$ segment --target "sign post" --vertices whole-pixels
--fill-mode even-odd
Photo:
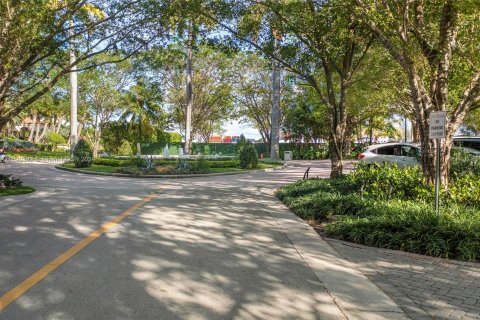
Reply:
[[[441,139],[446,137],[445,135],[446,111],[436,111],[430,113],[429,118],[429,139],[436,139],[436,164],[435,187],[435,209],[437,216],[439,213],[439,205],[440,183],[440,163],[441,143]]]

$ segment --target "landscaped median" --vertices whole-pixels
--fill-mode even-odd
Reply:
[[[392,166],[360,166],[349,175],[339,179],[315,179],[299,181],[277,190],[276,195],[294,212],[302,218],[318,226],[326,236],[371,246],[405,251],[440,257],[474,261],[480,258],[480,184],[475,182],[479,177],[473,178],[468,182],[465,177],[452,179],[450,192],[442,195],[442,207],[438,216],[433,207],[433,190],[425,184],[419,168],[402,169]],[[468,183],[468,188],[461,187]]]
[[[5,196],[18,195],[31,193],[35,191],[35,189],[27,186],[23,186],[21,180],[11,175],[8,175],[0,174],[0,197]]]
[[[80,168],[76,168],[75,164],[70,162],[58,166],[56,168],[77,172],[106,175],[121,176],[144,177],[184,177],[214,175],[243,173],[250,172],[257,170],[271,170],[281,168],[284,163],[278,162],[260,161],[255,167],[248,169],[240,168],[240,161],[229,158],[223,159],[198,159],[194,160],[178,159],[157,159],[146,157],[140,158],[117,159],[113,158],[96,158],[91,166]]]

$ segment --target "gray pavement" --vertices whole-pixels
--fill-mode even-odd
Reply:
[[[175,180],[137,179],[85,175],[59,171],[47,164],[25,164],[11,163],[0,167],[0,172],[9,171],[21,177],[26,184],[40,189],[40,193],[16,198],[18,202],[0,198],[0,297],[37,270],[87,236],[105,222],[117,216],[136,203],[154,192],[160,194],[157,198],[143,206],[59,267],[23,295],[0,312],[1,319],[408,319],[397,303],[360,271],[357,264],[347,260],[314,232],[308,225],[285,208],[273,195],[273,190],[281,185],[301,178],[307,166],[312,166],[311,176],[325,176],[329,174],[328,162],[293,162],[287,170],[265,173]]]

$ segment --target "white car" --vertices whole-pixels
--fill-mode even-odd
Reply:
[[[420,149],[417,145],[406,143],[387,143],[383,144],[378,144],[370,146],[361,154],[357,157],[361,162],[370,163],[376,163],[380,164],[387,163],[391,163],[396,164],[400,167],[414,166],[419,164],[418,160],[421,155]]]

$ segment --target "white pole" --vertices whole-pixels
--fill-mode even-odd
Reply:
[[[77,99],[78,86],[77,77],[77,65],[71,67],[70,78],[70,145],[72,153],[73,150],[78,141],[77,133],[78,129],[77,110],[78,110]],[[71,66],[74,63],[76,59],[74,50],[75,46],[73,37],[74,33],[73,26],[73,22],[70,18],[70,28],[69,33],[70,37],[69,44],[69,61]]]

